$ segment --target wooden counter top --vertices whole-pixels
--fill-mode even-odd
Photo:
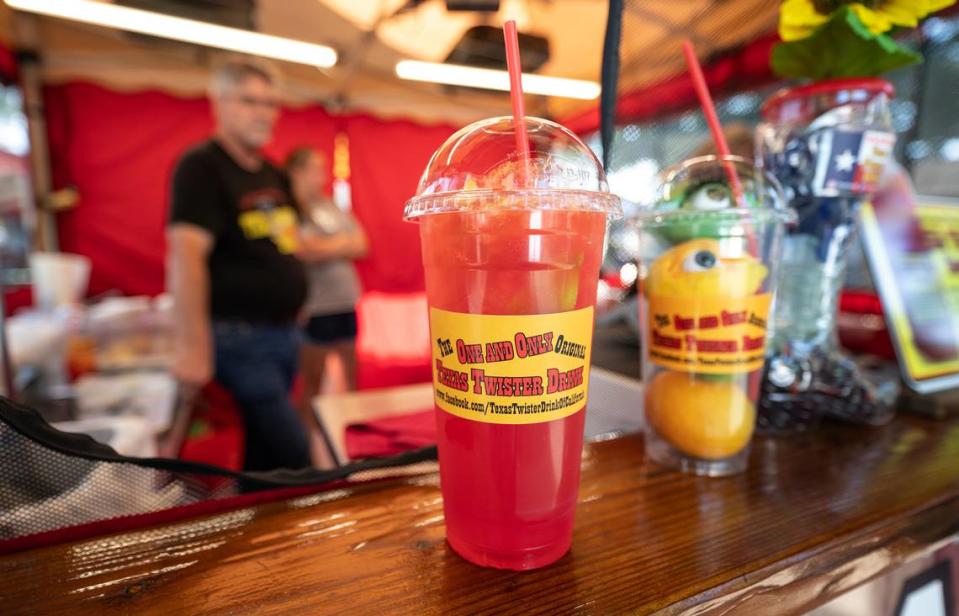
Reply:
[[[435,474],[351,488],[160,527],[0,557],[0,611],[5,614],[154,613],[158,614],[257,613],[429,614],[468,613],[644,613],[654,611],[708,613],[781,613],[812,608],[877,574],[926,551],[959,533],[959,420],[944,422],[902,417],[880,430],[831,425],[811,436],[794,440],[759,439],[747,474],[727,479],[696,478],[658,468],[645,460],[641,435],[587,445],[584,455],[582,487],[572,552],[550,568],[524,573],[480,569],[456,557],[445,544],[440,492]]]

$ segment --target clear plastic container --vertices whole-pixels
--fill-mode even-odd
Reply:
[[[804,431],[816,426],[825,414],[855,422],[878,424],[890,420],[898,387],[893,381],[874,382],[837,350],[836,327],[839,294],[845,277],[846,255],[855,231],[855,218],[859,205],[876,193],[895,144],[888,106],[894,92],[891,83],[878,79],[847,79],[818,82],[782,91],[771,97],[763,107],[764,121],[756,131],[763,166],[781,182],[789,205],[795,209],[800,220],[785,239],[779,295],[771,328],[771,352],[760,405],[759,426],[764,432],[783,433]]]
[[[621,215],[618,197],[611,195],[601,166],[591,151],[571,132],[548,120],[525,118],[530,158],[519,153],[513,118],[503,117],[479,121],[457,132],[433,155],[404,216],[419,223],[429,306],[440,470],[448,543],[464,558],[479,565],[509,569],[529,569],[544,566],[562,557],[570,548],[578,488],[594,307],[607,219]]]
[[[760,378],[764,362],[768,320],[776,287],[784,225],[793,221],[794,213],[786,208],[778,183],[741,158],[708,156],[687,161],[667,174],[662,197],[654,208],[641,213],[637,221],[640,232],[640,317],[648,453],[655,462],[697,475],[722,476],[745,470],[755,423]],[[738,199],[730,188],[729,172],[735,172],[743,191]]]

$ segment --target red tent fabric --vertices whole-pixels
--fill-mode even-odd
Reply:
[[[447,125],[426,126],[406,121],[383,121],[367,116],[346,117],[345,124],[350,143],[351,177],[354,212],[369,236],[371,250],[367,258],[357,264],[365,291],[408,292],[422,290],[424,286],[418,231],[418,226],[402,221],[402,212],[405,201],[414,194],[419,178],[432,154],[457,128]]]
[[[169,180],[175,160],[189,145],[202,139],[209,133],[211,125],[206,102],[199,99],[182,99],[156,92],[119,93],[86,83],[72,83],[46,88],[45,99],[54,187],[75,186],[81,199],[76,207],[57,216],[61,250],[88,256],[92,262],[90,294],[116,289],[129,294],[157,294],[163,290],[164,223],[166,218]]]
[[[345,126],[349,137],[354,211],[369,236],[370,254],[357,264],[365,292],[358,307],[359,329],[357,344],[358,369],[357,382],[361,389],[391,386],[427,381],[431,379],[428,332],[424,305],[421,323],[415,321],[417,298],[422,301],[424,282],[417,225],[402,221],[402,211],[406,200],[414,194],[419,178],[432,154],[456,129],[448,125],[424,126],[404,121],[383,122],[365,115],[345,118]]]
[[[19,73],[19,68],[15,53],[7,43],[0,42],[0,81],[7,83],[16,83]]]

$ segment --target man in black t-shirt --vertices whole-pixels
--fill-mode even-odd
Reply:
[[[298,345],[294,321],[306,295],[306,273],[294,254],[297,248],[298,217],[285,175],[261,156],[260,149],[270,140],[278,109],[271,72],[249,61],[233,61],[218,68],[211,81],[210,98],[216,121],[216,135],[182,155],[174,173],[168,235],[168,283],[175,303],[175,374],[182,385],[200,387],[214,377],[231,392],[241,409],[246,429],[244,470],[268,470],[279,467],[298,468],[310,465],[308,434],[288,396],[297,365]]]

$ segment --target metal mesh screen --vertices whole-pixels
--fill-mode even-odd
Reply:
[[[0,420],[0,541],[8,539],[101,520],[157,511],[206,499],[236,494],[234,480],[223,480],[215,490],[185,474],[179,475],[131,464],[89,460],[65,454],[32,440]]]
[[[924,57],[924,63],[896,72],[891,78],[897,89],[896,99],[892,104],[893,123],[898,134],[897,158],[912,174],[918,193],[959,197],[959,116],[956,112],[959,96],[959,15],[948,18],[932,18],[924,22],[920,32],[913,35],[910,42]]]
[[[388,457],[364,459],[332,470],[304,469],[249,473],[240,473],[206,465],[171,459],[127,458],[85,435],[60,432],[47,424],[37,412],[0,397],[0,553],[6,550],[5,542],[49,531],[160,511],[201,502],[238,496],[242,493],[268,489],[296,488],[309,492],[326,490],[344,481],[359,482],[435,471],[436,447],[427,447]]]
[[[711,138],[702,115],[696,108],[649,122],[619,124],[615,132],[612,147],[612,156],[608,172],[611,189],[631,202],[644,203],[654,197],[661,172],[689,157],[702,147],[711,143]],[[721,121],[727,126],[734,126],[734,130],[751,131],[759,119],[759,112],[763,99],[776,88],[767,88],[762,90],[739,93],[717,100],[717,108]],[[601,148],[598,133],[589,136],[587,144],[598,152]]]

